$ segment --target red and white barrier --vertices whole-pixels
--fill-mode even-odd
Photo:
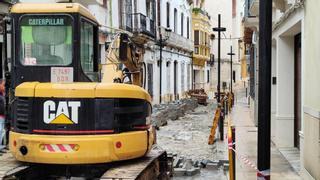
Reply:
[[[57,152],[55,153],[64,152],[73,152],[74,150],[75,144],[45,144],[44,147],[45,147],[45,151],[48,152]]]

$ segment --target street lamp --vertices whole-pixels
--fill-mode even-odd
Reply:
[[[229,55],[230,55],[230,66],[231,74],[230,81],[231,79],[230,90],[232,94],[232,88],[233,74],[233,69],[232,62],[233,64],[232,58],[235,54],[234,52],[233,54],[232,45],[230,48],[230,53],[226,54]]]
[[[220,82],[221,78],[220,80],[221,66],[220,67],[221,59],[221,32],[227,31],[226,30],[226,28],[222,27],[221,26],[221,14],[219,14],[218,17],[218,27],[213,28],[213,31],[218,32],[218,83],[217,88],[218,94],[217,101],[219,105],[220,101],[220,90],[221,84]]]
[[[162,50],[165,45],[166,45],[166,41],[170,38],[170,34],[172,31],[171,29],[167,28],[163,29],[165,30],[164,37],[165,35],[164,39],[163,36],[162,31],[160,26],[159,31],[159,40],[157,41],[157,45],[159,45],[160,49],[160,53],[159,66],[160,70],[159,77],[160,80],[159,85],[159,104],[161,103],[162,99]]]
[[[221,69],[220,65],[221,59],[221,52],[220,54],[221,48],[221,32],[227,31],[226,30],[226,28],[222,27],[221,26],[221,14],[219,14],[218,17],[218,27],[213,28],[213,32],[214,31],[218,32],[218,84],[217,88],[218,94],[217,101],[219,106],[220,104],[220,77]],[[220,139],[222,142],[224,139],[224,122],[223,118],[220,117],[219,119],[219,123]]]

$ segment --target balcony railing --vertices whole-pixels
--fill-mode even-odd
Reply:
[[[155,25],[154,20],[140,13],[133,13],[135,14],[127,15],[125,23],[125,26],[126,30],[135,33],[140,34],[144,34],[149,36],[153,38],[155,38],[156,31],[155,30]]]
[[[194,45],[192,40],[184,37],[174,32],[169,32],[169,38],[166,43],[169,45],[182,49],[189,51],[193,51]],[[161,33],[164,34],[165,34],[165,30],[162,26],[161,28]]]
[[[245,18],[252,17],[256,17],[258,14],[257,10],[258,12],[259,1],[257,0],[245,0],[244,9],[244,14]]]

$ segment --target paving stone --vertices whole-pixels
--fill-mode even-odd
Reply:
[[[183,160],[179,157],[178,157],[174,159],[173,164],[174,169],[175,168],[179,167],[179,166],[182,161]]]
[[[188,170],[187,169],[186,174],[188,176],[193,176],[200,173],[200,168],[192,168]]]
[[[219,164],[216,162],[209,162],[211,163],[207,163],[206,168],[207,169],[211,170],[215,170],[219,169]]]
[[[174,168],[173,175],[174,176],[178,177],[183,176],[186,174],[186,169],[180,168]]]
[[[225,163],[224,165],[223,163],[223,169],[224,171],[228,171],[229,169],[229,163]]]
[[[183,168],[187,170],[194,168],[193,167],[193,163],[191,159],[187,159],[184,164],[182,168]]]

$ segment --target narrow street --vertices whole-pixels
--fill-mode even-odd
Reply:
[[[211,161],[228,160],[227,147],[227,141],[222,142],[217,140],[214,145],[208,145],[208,138],[216,104],[216,103],[211,100],[208,106],[199,106],[194,111],[189,113],[175,121],[169,120],[167,125],[162,127],[157,132],[157,140],[158,146],[177,156],[196,161],[210,160]],[[257,128],[250,116],[250,109],[247,100],[245,90],[242,86],[237,87],[235,104],[234,108],[230,116],[234,125],[236,126],[236,149],[237,153],[236,166],[236,173],[237,179],[244,180],[242,179],[251,180],[256,179],[256,170],[245,162],[241,157],[246,158],[256,166],[257,156]],[[271,175],[272,179],[278,179],[295,180],[302,179],[276,147],[272,143],[271,167],[272,171]],[[216,169],[202,168],[200,174],[188,177],[173,177],[178,180],[186,179],[228,179],[228,171],[224,171],[220,168]],[[225,134],[227,131],[227,125],[225,122]]]
[[[320,7],[320,0],[151,0],[1,0],[0,6],[0,180],[17,179],[71,179],[182,180],[210,179],[225,180],[320,180],[320,84],[318,80],[320,65],[320,32],[320,21],[315,21]]]
[[[206,106],[199,105],[194,111],[189,113],[175,121],[170,120],[166,126],[161,127],[159,131],[157,131],[157,142],[160,147],[164,149],[168,152],[177,155],[177,158],[181,157],[186,159],[190,159],[194,162],[216,161],[223,160],[227,160],[228,156],[227,155],[226,146],[225,142],[221,142],[217,141],[214,145],[208,145],[208,139],[216,106],[216,102],[210,101],[210,103]],[[201,173],[197,175],[188,177],[174,177],[173,179],[179,180],[186,179],[227,179],[228,174],[220,168],[201,168]]]

